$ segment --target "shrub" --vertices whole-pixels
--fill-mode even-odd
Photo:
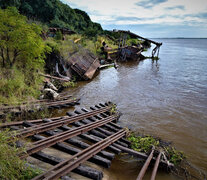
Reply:
[[[38,169],[34,169],[29,166],[27,166],[25,161],[21,160],[17,155],[19,153],[24,151],[24,148],[18,148],[15,146],[15,142],[18,140],[15,138],[11,138],[11,134],[8,129],[4,131],[0,131],[0,175],[0,179],[8,180],[12,179],[23,180],[28,180],[36,176],[42,172]]]

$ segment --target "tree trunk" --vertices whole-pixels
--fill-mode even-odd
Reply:
[[[10,61],[10,67],[11,67],[15,64],[17,57],[19,54],[19,53],[15,48],[13,55],[13,59],[11,63]]]
[[[9,65],[10,63],[10,67],[11,67],[11,63],[12,65],[10,58],[9,52],[9,48],[7,47],[6,53],[7,51],[6,58]]]
[[[5,66],[5,61],[4,54],[4,50],[5,49],[1,48],[1,55],[3,63],[2,64],[3,69]]]

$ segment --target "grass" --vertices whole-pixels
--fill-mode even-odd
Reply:
[[[110,112],[110,114],[116,114],[117,112],[117,108],[116,104],[112,104]]]
[[[0,179],[9,180],[28,180],[33,178],[41,173],[41,170],[37,169],[35,169],[27,165],[26,166],[26,162],[20,159],[17,155],[19,153],[23,152],[24,150],[24,148],[18,148],[15,146],[15,142],[19,139],[13,138],[11,138],[11,134],[8,129],[7,130],[1,131],[0,132],[0,175]]]
[[[64,88],[71,87],[75,87],[76,86],[76,82],[74,81],[68,81],[70,82],[65,82],[62,84]]]
[[[39,77],[38,73],[30,69],[24,70],[17,67],[15,67],[11,69],[1,69],[0,67],[0,103],[11,104],[16,104],[23,101],[29,100],[36,98],[40,95],[40,86],[42,82],[42,77]]]

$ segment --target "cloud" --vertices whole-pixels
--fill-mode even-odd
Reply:
[[[185,7],[183,5],[179,5],[177,6],[171,7],[167,7],[166,10],[173,10],[178,9],[185,10]]]
[[[205,18],[206,20],[207,16],[207,13],[200,13],[196,15],[197,17],[201,18]]]
[[[154,27],[160,27],[160,31],[162,25],[169,26],[169,28],[176,27],[184,26],[189,27],[197,27],[198,30],[204,28],[207,28],[207,0],[144,0],[129,0],[125,1],[119,0],[106,0],[102,1],[92,0],[61,0],[73,8],[77,8],[86,11],[90,16],[92,20],[101,24],[103,28],[107,27],[112,27],[112,29],[119,27],[125,27],[125,30],[132,30],[129,28],[135,27],[139,27],[140,32],[145,25],[152,25],[154,29]],[[170,28],[168,32],[171,32]]]
[[[169,1],[167,0],[142,0],[139,2],[135,3],[136,5],[142,7],[151,9],[149,8],[151,8],[160,4]]]

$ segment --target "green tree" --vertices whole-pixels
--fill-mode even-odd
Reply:
[[[62,35],[61,31],[57,31],[56,34],[55,39],[58,40],[62,40],[63,39],[63,35]]]
[[[19,8],[21,3],[20,0],[0,0],[0,6],[5,9],[6,8],[9,6],[14,6],[18,8]]]
[[[44,53],[46,49],[45,50],[45,45],[40,35],[41,33],[41,28],[35,24],[31,24],[27,23],[27,20],[25,16],[19,14],[16,8],[12,7],[10,7],[4,10],[0,9],[0,61],[2,61],[2,67],[12,67],[16,64],[20,65],[24,65],[37,66],[43,62]]]

